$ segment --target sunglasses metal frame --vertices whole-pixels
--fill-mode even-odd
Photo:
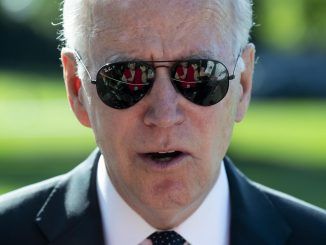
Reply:
[[[111,65],[122,63],[135,63],[139,62],[145,64],[146,64],[146,66],[152,67],[154,72],[157,68],[161,68],[162,67],[167,68],[171,71],[175,66],[175,65],[180,63],[183,62],[187,62],[200,60],[211,61],[216,62],[222,64],[225,68],[228,76],[227,77],[228,81],[233,80],[235,77],[235,72],[239,58],[240,58],[242,52],[241,48],[240,51],[237,57],[233,71],[232,75],[229,75],[229,73],[227,67],[221,62],[217,60],[209,59],[199,59],[177,60],[167,60],[149,61],[137,60],[125,61],[119,62],[107,63],[100,68],[97,72],[97,76],[102,69]],[[76,50],[72,49],[73,52],[78,61],[79,61],[85,70],[89,77],[91,83],[96,85],[98,84],[97,80],[93,80],[90,73],[85,65],[82,60],[81,57]],[[158,66],[150,65],[154,63],[174,63],[170,66],[166,65],[156,65]],[[153,85],[153,83],[141,83],[143,84],[139,84],[140,85]],[[176,81],[182,81],[177,79],[170,77],[171,80]],[[121,81],[120,80],[118,82],[127,84],[131,84],[130,83]],[[196,102],[189,100],[193,103],[198,104],[196,105],[200,105],[202,104],[194,103]],[[108,106],[112,107],[112,106],[103,101]],[[109,77],[113,80],[116,81],[116,79]],[[173,82],[171,81],[174,87],[175,87]],[[135,104],[128,106],[130,107],[134,105]],[[115,108],[118,109],[124,109],[122,108]],[[219,102],[220,100],[215,103],[215,104]],[[181,94],[184,96],[183,92]],[[208,106],[206,105],[201,105],[204,106]],[[133,85],[137,85],[137,84],[133,84]]]
[[[148,61],[139,60],[131,61],[125,61],[126,63],[129,62],[133,62],[152,63],[175,63],[186,62],[193,59],[188,59],[190,60],[168,60]],[[81,57],[75,49],[72,50],[77,59],[81,64],[84,68],[89,77],[92,84],[96,84],[98,82],[97,81],[92,79],[91,75],[86,66],[83,62]],[[237,57],[234,68],[232,73],[233,74],[228,76],[229,81],[234,79],[235,77],[235,70],[237,66],[237,64],[242,52],[242,49],[241,49]],[[154,70],[157,68],[163,67],[167,68],[171,68],[171,66],[160,65],[158,66],[153,66]],[[107,63],[100,68],[97,73],[104,67],[116,63],[121,63],[119,62],[116,62],[112,63]],[[227,68],[224,64],[220,61],[212,59],[197,59],[200,60],[209,60],[221,63],[223,65]]]

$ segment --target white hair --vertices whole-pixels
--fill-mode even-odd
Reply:
[[[88,58],[88,54],[90,44],[89,41],[93,32],[91,27],[92,21],[92,15],[94,2],[99,0],[63,0],[62,13],[62,29],[59,33],[59,38],[62,42],[62,47],[68,47],[76,49],[78,47],[79,52],[81,52],[84,59]],[[223,19],[225,21],[231,22],[224,25],[224,29],[228,28],[231,30],[222,30],[222,33],[229,33],[231,37],[230,43],[232,47],[235,58],[243,47],[244,48],[248,42],[250,35],[250,31],[253,25],[252,15],[252,0],[215,0],[218,5],[226,12],[228,17]],[[241,58],[239,64],[240,70],[244,70],[244,65]],[[109,1],[107,0],[100,0],[103,1]]]
[[[62,29],[59,33],[58,39],[62,42],[60,47],[66,47],[76,49],[78,46],[78,50],[83,51],[87,50],[88,42],[90,35],[91,31],[91,21],[92,3],[95,0],[63,0],[61,9],[62,13]]]
[[[250,0],[231,0],[231,14],[233,23],[231,33],[232,43],[233,47],[236,52],[239,52],[239,50],[245,47],[249,40],[250,34],[251,29],[253,25],[253,20],[252,1]]]
[[[249,41],[250,36],[250,32],[254,24],[253,19],[252,0],[231,0],[233,17],[234,21],[233,30],[231,33],[232,39],[233,49],[235,52],[239,52],[246,46]],[[238,67],[241,74],[245,69],[245,65],[242,57],[240,57]]]

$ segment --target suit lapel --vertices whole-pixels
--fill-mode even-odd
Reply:
[[[89,244],[102,245],[104,244],[100,212],[98,203],[96,185],[96,176],[97,164],[100,153],[96,149],[86,161],[67,174],[62,176],[62,180],[57,184],[40,210],[36,218],[36,222],[39,227],[50,244],[56,245],[63,244],[80,245]],[[225,158],[224,160],[229,183],[231,200],[231,225],[230,232],[232,245],[261,244],[285,244],[286,239],[289,237],[291,230],[277,210],[265,194],[256,185],[251,182],[240,172],[235,167],[229,159]]]
[[[229,183],[231,200],[231,228],[230,232],[231,236],[231,245],[260,244],[284,244],[289,236],[291,231],[288,225],[269,199],[267,195],[260,190],[257,186],[246,178],[232,163],[227,157],[224,160]]]
[[[96,183],[96,172],[98,159],[100,155],[98,150],[95,150],[86,161],[67,174],[62,176],[62,180],[59,182],[51,193],[36,217],[36,222],[43,233],[51,244],[76,244],[80,245],[87,244],[104,244],[103,237],[101,219],[97,196]]]

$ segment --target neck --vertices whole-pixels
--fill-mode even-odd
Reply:
[[[153,227],[159,230],[167,230],[175,228],[183,222],[195,212],[199,207],[202,203],[206,197],[206,195],[201,198],[202,199],[197,200],[189,205],[185,207],[183,206],[178,208],[168,209],[158,209],[160,210],[155,209],[145,208],[142,206],[139,208],[135,206],[131,206],[145,221]]]

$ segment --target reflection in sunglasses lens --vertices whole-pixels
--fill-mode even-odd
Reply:
[[[228,74],[227,68],[221,63],[216,61],[208,60],[193,60],[188,62],[186,67],[183,62],[181,62],[175,65],[171,72],[172,81],[178,91],[186,98],[192,102],[198,105],[207,106],[212,105],[217,103],[224,98],[227,93],[229,85]]]
[[[155,68],[148,64],[143,62],[120,62],[103,66],[98,72],[96,81],[98,95],[104,103],[109,106],[118,109],[123,109],[131,107],[145,96],[153,84],[155,77]],[[221,62],[210,60],[201,59],[199,60],[192,60],[176,62],[171,68],[170,74],[172,82],[177,91],[190,101],[198,105],[207,106],[215,104],[224,98],[228,90],[229,82],[229,75],[226,67]]]

